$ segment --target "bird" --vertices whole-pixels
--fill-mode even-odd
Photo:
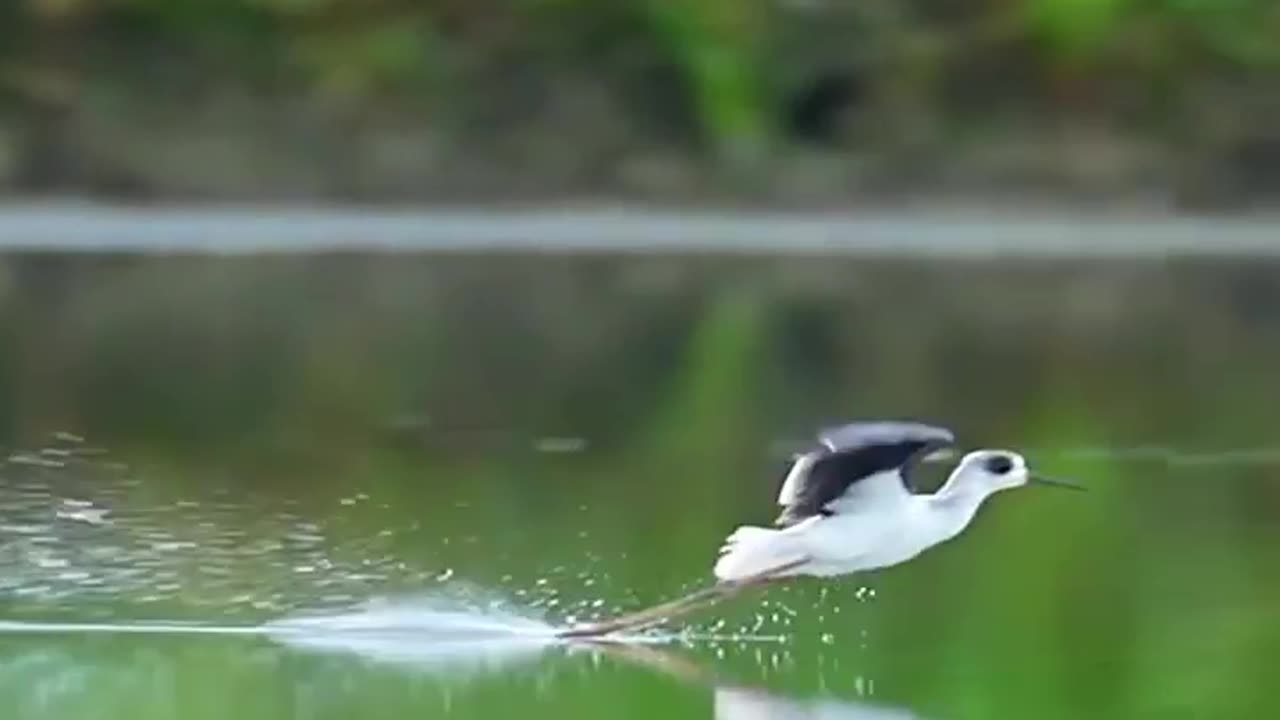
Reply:
[[[935,493],[920,493],[911,481],[921,459],[955,445],[955,434],[947,428],[917,422],[885,421],[848,424],[820,432],[815,447],[796,456],[782,481],[776,502],[783,508],[772,528],[741,526],[728,536],[712,572],[720,583],[801,575],[829,577],[893,566],[911,560],[929,548],[958,536],[970,523],[985,500],[997,492],[1033,483],[1078,488],[1077,484],[1032,473],[1025,458],[1014,450],[980,449],[964,454],[944,484]]]
[[[1031,472],[1025,457],[1014,450],[984,448],[965,453],[941,487],[929,494],[914,486],[914,471],[923,459],[955,449],[956,436],[949,428],[915,421],[881,420],[848,423],[819,431],[813,447],[795,455],[780,483],[776,503],[782,508],[771,527],[741,525],[726,537],[713,567],[715,585],[680,599],[604,622],[568,630],[565,637],[591,637],[650,626],[753,587],[804,576],[827,578],[889,567],[907,562],[931,548],[956,537],[967,528],[985,501],[997,492],[1033,484],[1083,490],[1080,484]]]

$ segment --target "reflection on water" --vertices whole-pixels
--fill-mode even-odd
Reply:
[[[799,700],[751,688],[724,687],[714,689],[715,720],[925,720],[921,716],[908,709],[874,703],[831,699],[811,699]]]
[[[692,661],[686,656],[657,647],[641,645],[601,645],[598,651],[618,660],[661,672],[682,680],[710,687],[713,692],[714,718],[718,720],[792,720],[815,719],[838,720],[923,720],[922,716],[905,707],[864,699],[844,699],[824,694],[802,697],[791,696],[762,687],[745,685],[721,678],[712,667]]]
[[[1277,709],[1267,669],[1280,650],[1280,522],[1280,404],[1280,266],[1272,262],[919,262],[860,259],[369,255],[242,258],[30,255],[0,258],[0,605],[0,707],[17,720],[305,719],[439,717],[858,717],[882,711],[952,718],[1268,717]],[[769,520],[776,471],[794,442],[826,422],[884,416],[925,418],[953,427],[963,444],[1022,447],[1044,471],[1087,481],[1085,498],[1030,493],[991,502],[964,537],[900,568],[855,578],[777,588],[720,606],[640,648],[669,656],[660,662],[603,647],[548,642],[546,628],[629,610],[704,586],[716,548],[732,526]],[[946,475],[945,459],[922,472],[926,483]]]
[[[428,681],[441,708],[452,709],[456,691],[485,686],[486,678],[527,676],[538,672],[543,690],[570,685],[565,672],[590,679],[612,669],[631,667],[660,674],[710,691],[715,720],[798,720],[816,718],[835,720],[904,720],[922,717],[909,709],[866,699],[843,699],[826,694],[798,697],[756,686],[723,681],[712,667],[675,650],[647,644],[556,643],[522,620],[477,622],[476,618],[420,612],[399,620],[426,626],[428,634],[386,632],[397,620],[376,612],[281,623],[265,628],[234,628],[124,625],[112,626],[37,624],[6,624],[0,630],[21,640],[0,655],[0,696],[15,701],[19,718],[68,718],[93,708],[95,718],[134,717],[156,707],[155,698],[173,698],[184,682],[183,674],[194,669],[193,656],[220,658],[221,671],[234,677],[248,672],[271,672],[283,682],[294,682],[294,695],[306,696],[327,680],[326,702],[352,703],[365,694],[360,682],[370,679],[370,670],[351,662],[373,663],[375,667],[393,667],[402,679]],[[231,645],[207,645],[190,654],[171,642],[128,646],[128,636],[151,633],[173,637],[192,633],[227,637],[261,633],[302,654],[318,652],[330,660],[298,674],[288,656],[241,642]],[[92,651],[47,643],[51,636],[88,634],[114,634],[126,642],[116,645],[132,662],[109,664]],[[227,713],[263,717],[251,698],[227,695],[218,704]],[[27,635],[44,636],[44,642],[20,642]],[[307,716],[298,703],[290,710],[292,716]],[[448,626],[453,630],[441,636],[437,631]]]

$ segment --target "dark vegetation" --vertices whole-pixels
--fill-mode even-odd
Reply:
[[[118,197],[293,198],[424,201],[521,199],[602,194],[642,199],[836,204],[902,196],[907,190],[952,193],[1017,191],[1061,199],[1128,201],[1156,194],[1199,206],[1240,204],[1280,194],[1280,5],[1271,0],[988,0],[961,3],[932,0],[508,0],[15,0],[0,6],[0,186],[13,191],[86,191]]]

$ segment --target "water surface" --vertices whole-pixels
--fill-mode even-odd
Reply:
[[[1280,266],[1268,260],[937,261],[851,257],[449,254],[210,257],[206,255],[10,254],[0,264],[0,436],[0,705],[18,720],[208,718],[263,720],[363,717],[1011,718],[1264,717],[1276,711],[1268,670],[1280,650],[1280,440],[1280,324]],[[901,568],[827,583],[803,583],[732,602],[634,646],[563,645],[548,629],[645,605],[704,585],[719,540],[738,523],[768,521],[775,479],[789,452],[824,422],[890,416],[925,418],[954,428],[965,446],[1012,445],[1049,472],[1085,480],[1089,494],[1030,489],[997,496],[963,537]]]

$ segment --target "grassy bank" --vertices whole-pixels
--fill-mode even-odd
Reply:
[[[10,192],[78,191],[110,196],[445,201],[602,195],[664,201],[839,205],[929,193],[1035,193],[1072,201],[1126,203],[1156,194],[1195,207],[1247,204],[1280,196],[1280,6],[1266,0],[1091,0],[987,0],[952,9],[934,2],[784,3],[755,0],[525,0],[510,3],[388,0],[185,0],[25,0],[0,9],[0,187]]]

